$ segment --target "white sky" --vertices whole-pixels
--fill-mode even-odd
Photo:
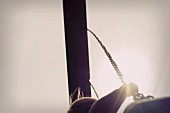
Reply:
[[[63,19],[62,0],[11,0],[5,1],[0,1],[0,38],[0,86],[1,94],[0,92],[1,106],[5,112],[9,110],[23,113],[48,113],[65,113],[68,106],[67,70],[66,68],[65,43]],[[88,26],[102,41],[106,46],[116,61],[125,77],[129,81],[133,81],[139,85],[140,91],[147,95],[148,93],[157,97],[168,96],[170,95],[170,90],[167,90],[168,86],[170,72],[168,67],[170,66],[169,54],[169,47],[170,41],[168,37],[170,36],[169,31],[170,24],[169,23],[169,2],[164,0],[148,1],[141,0],[135,1],[131,0],[125,1],[108,0],[104,1],[100,0],[87,0],[87,14]],[[97,42],[90,33],[89,35],[89,48],[91,77],[94,85],[100,97],[103,96],[121,85],[105,54]],[[124,106],[119,112],[121,113],[123,108],[127,106],[125,103]],[[127,104],[130,101],[126,101]]]

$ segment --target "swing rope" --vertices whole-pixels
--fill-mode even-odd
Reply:
[[[104,51],[107,56],[115,71],[119,77],[119,78],[122,83],[122,84],[126,84],[125,80],[124,79],[123,75],[120,70],[118,66],[114,60],[113,59],[111,55],[101,41],[102,40],[98,40],[100,39],[94,34],[96,33],[94,33],[90,30],[87,28],[86,30],[90,32],[96,39]],[[137,92],[134,96],[133,94],[133,100],[136,100],[134,101],[139,100],[148,99],[152,99],[155,97],[148,95],[149,96],[145,96],[141,93]]]

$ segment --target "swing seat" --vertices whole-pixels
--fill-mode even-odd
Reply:
[[[133,102],[132,104],[128,105],[124,112],[125,113],[170,113],[170,97],[163,97],[165,98],[160,98],[148,100],[144,100]]]

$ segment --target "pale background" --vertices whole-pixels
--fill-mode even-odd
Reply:
[[[65,113],[68,107],[68,95],[67,76],[66,61],[64,33],[62,0],[1,0],[0,3],[0,92],[0,112],[5,113]],[[87,0],[87,13],[88,27],[101,39],[108,49],[119,66],[127,81],[132,81],[138,84],[141,93],[150,94],[156,97],[170,96],[170,91],[168,87],[170,70],[169,71],[170,62],[169,58],[170,54],[170,41],[169,37],[170,21],[170,17],[169,8],[170,4],[168,0],[119,0]],[[106,56],[99,45],[90,33],[89,36],[90,71],[93,85],[94,85],[100,97],[101,97],[122,85],[111,66]],[[132,101],[129,97],[118,112],[122,113],[123,109]]]

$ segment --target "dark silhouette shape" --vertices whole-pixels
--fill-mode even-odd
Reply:
[[[165,97],[163,98],[152,99],[146,100],[136,101],[131,104],[126,108],[124,113],[170,113],[170,97]]]
[[[63,0],[64,21],[65,35],[66,50],[67,62],[68,81],[69,89],[69,95],[73,94],[75,92],[76,88],[80,87],[83,92],[85,96],[89,96],[90,98],[91,94],[90,85],[88,81],[89,81],[90,77],[89,72],[89,61],[88,48],[87,31],[83,29],[86,27],[87,27],[86,14],[86,0]],[[76,94],[72,99],[73,101],[76,100]]]
[[[95,99],[90,97],[85,97],[74,102],[73,103],[70,107],[70,108],[67,113],[116,113],[119,109],[122,104],[126,98],[127,96],[131,96],[137,93],[138,91],[138,87],[134,84],[132,83],[127,85],[125,84],[120,87],[120,88],[115,90],[102,98],[98,100]]]

